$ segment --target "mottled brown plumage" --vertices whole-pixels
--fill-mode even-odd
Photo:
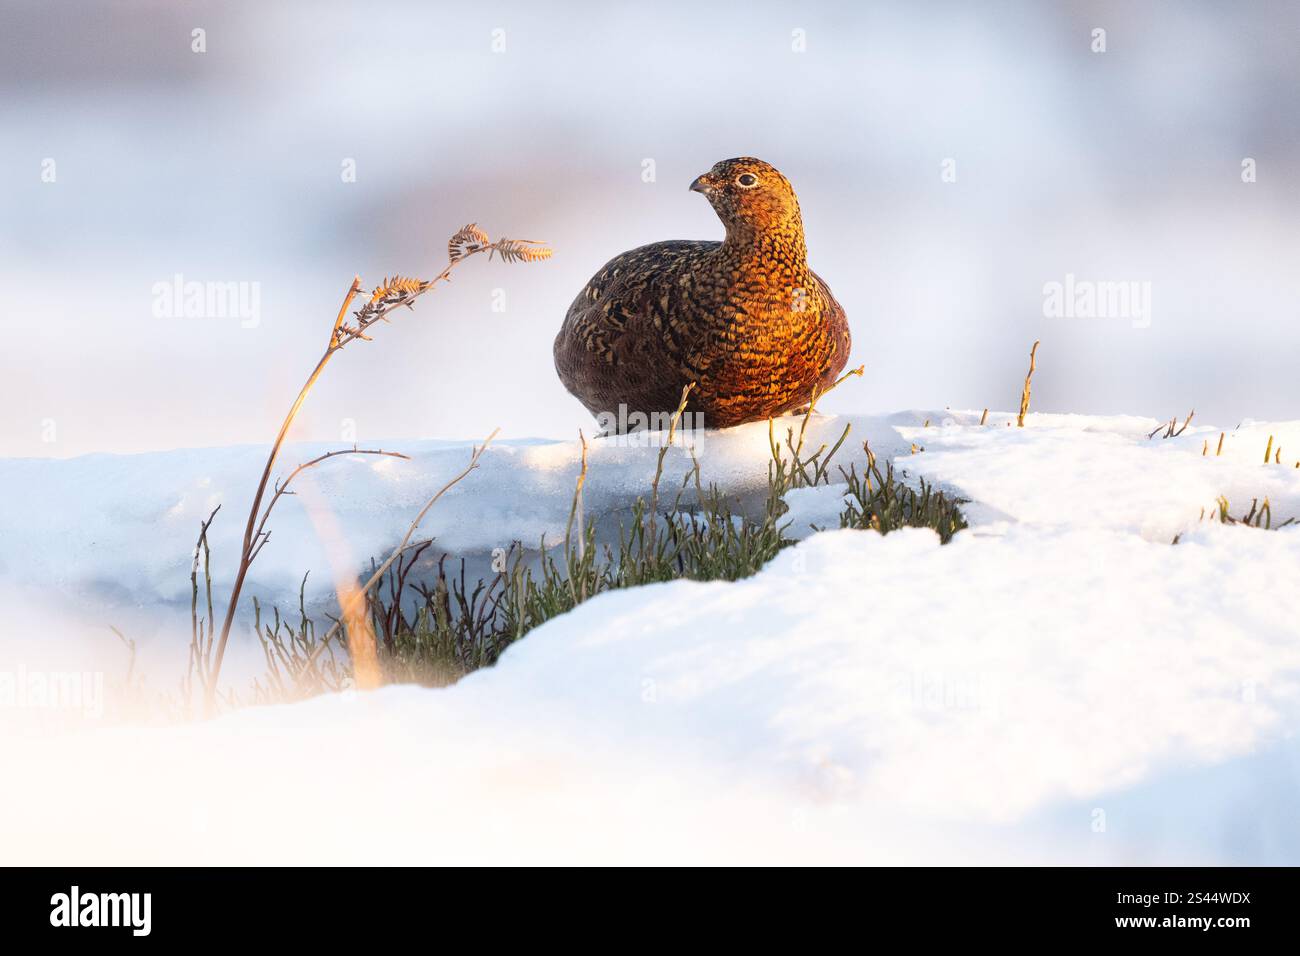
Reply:
[[[687,409],[700,414],[708,427],[723,427],[764,419],[807,404],[814,386],[828,387],[845,367],[851,345],[846,316],[827,285],[808,267],[801,215],[793,188],[780,172],[761,160],[746,157],[721,161],[690,186],[707,197],[726,228],[724,241],[667,241],[640,247],[613,258],[593,277],[571,305],[553,348],[556,367],[563,384],[596,416],[618,417],[619,406],[649,415],[675,410],[685,384],[696,382]]]

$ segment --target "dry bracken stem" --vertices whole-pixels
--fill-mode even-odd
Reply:
[[[369,340],[366,330],[379,321],[387,321],[386,315],[400,305],[410,307],[415,299],[441,282],[448,281],[452,270],[460,263],[478,253],[500,254],[504,261],[535,261],[550,257],[551,249],[531,241],[502,239],[494,243],[473,223],[454,234],[449,244],[449,263],[432,281],[393,278],[375,290],[370,301],[355,313],[357,323],[354,327],[345,322],[348,311],[360,288],[360,277],[355,277],[336,316],[325,351],[305,383],[285,418],[266,462],[247,520],[239,564],[216,649],[206,696],[206,710],[209,715],[215,710],[217,684],[234,617],[249,567],[256,556],[258,539],[265,541],[257,523],[262,501],[278,454],[292,423],[310,391],[335,353],[355,339]]]
[[[340,308],[329,345],[304,384],[284,420],[270,452],[249,512],[238,567],[215,653],[205,697],[205,708],[209,715],[215,710],[215,693],[231,628],[244,582],[255,553],[253,545],[255,526],[264,494],[281,447],[292,423],[310,391],[332,357],[342,346],[339,341],[338,331],[343,317],[361,287],[358,276],[351,285]]]
[[[339,330],[347,313],[348,308],[360,289],[360,276],[355,276],[351,287],[338,313],[330,335],[329,347],[334,348],[338,347]]]
[[[449,481],[427,501],[408,528],[401,542],[363,585],[341,607],[340,617],[321,640],[308,659],[308,665],[312,664],[337,633],[344,621],[348,620],[350,615],[357,614],[370,590],[377,584],[392,565],[411,545],[410,540],[424,518],[441,497],[450,489],[477,468],[481,457],[500,430],[495,428],[481,446],[474,447],[468,466]]]
[[[1029,369],[1024,382],[1017,421],[1017,427],[1024,427],[1024,419],[1029,410],[1031,391],[1031,379],[1036,367],[1036,350],[1040,343],[1036,340],[1031,348]]]
[[[572,599],[576,604],[586,600],[586,575],[582,578],[581,597],[574,582],[574,575],[571,559],[572,547],[571,543],[573,529],[576,521],[578,529],[578,557],[580,566],[585,556],[585,522],[583,502],[583,491],[588,468],[588,444],[582,431],[579,430],[581,449],[580,471],[576,482],[574,495],[564,541],[566,569]]]
[[[299,474],[329,459],[344,455],[367,455],[393,457],[409,461],[409,456],[401,453],[385,451],[381,449],[359,449],[354,446],[350,449],[335,450],[321,455],[297,466],[283,482],[278,482],[274,488],[274,493],[262,515],[253,538],[254,546],[250,563],[269,539],[270,533],[265,530],[265,526],[274,507],[282,496],[295,494],[288,490],[294,478]]]

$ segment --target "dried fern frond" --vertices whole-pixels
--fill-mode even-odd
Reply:
[[[396,307],[404,305],[411,307],[414,299],[425,291],[432,285],[431,281],[396,274],[390,278],[386,278],[374,289],[371,299],[354,313],[362,330],[374,322],[384,318],[386,313]],[[363,337],[356,331],[341,326],[338,330],[344,338]]]
[[[351,342],[371,339],[367,333],[378,321],[387,321],[387,313],[401,306],[412,308],[416,299],[442,282],[448,281],[458,262],[469,255],[490,249],[501,252],[504,261],[534,261],[551,257],[551,250],[537,243],[521,240],[506,240],[494,247],[487,234],[472,222],[459,230],[449,241],[449,264],[429,281],[398,275],[386,279],[373,291],[371,299],[354,312],[355,325],[344,321],[362,288],[359,276],[353,279],[331,327],[328,345],[285,418],[267,461],[248,516],[239,566],[227,606],[218,642],[214,646],[211,640],[214,621],[210,620],[206,647],[213,653],[210,662],[205,662],[205,712],[210,715],[216,710],[218,680],[247,570],[270,535],[257,522],[263,499],[281,446],[306,397],[332,357]],[[284,485],[277,485],[262,520],[284,491]],[[406,540],[376,575],[376,579],[396,559],[406,545]],[[471,461],[470,470],[476,466],[481,447]],[[440,491],[425,507],[426,512],[441,495]],[[407,538],[416,528],[413,524]]]
[[[486,251],[491,255],[499,253],[504,262],[529,262],[549,259],[553,253],[549,247],[536,241],[504,239],[492,242],[485,231],[473,223],[465,226],[452,236],[448,244],[449,263],[445,269],[430,281],[396,274],[385,279],[373,291],[370,299],[353,313],[357,321],[356,326],[337,325],[331,343],[332,348],[340,347],[353,339],[365,339],[364,331],[380,320],[387,321],[387,314],[398,307],[412,308],[415,299],[440,282],[449,281],[451,271],[458,263],[471,255]]]
[[[489,255],[498,254],[506,262],[531,262],[549,259],[553,254],[553,250],[549,247],[534,240],[523,240],[501,239],[492,245]]]
[[[422,291],[430,284],[426,280],[403,276],[399,274],[389,278],[385,278],[379,286],[373,291],[371,301],[373,303],[385,299]]]
[[[491,244],[488,235],[474,223],[470,223],[462,228],[450,238],[448,246],[449,260],[453,263],[467,255],[485,248]]]

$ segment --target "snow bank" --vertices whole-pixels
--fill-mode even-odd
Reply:
[[[1127,529],[1162,542],[1190,528],[1226,494],[1235,513],[1248,510],[1251,499],[1269,497],[1275,516],[1300,514],[1300,423],[1246,423],[1226,433],[1221,457],[1215,455],[1220,429],[1193,425],[1177,439],[1146,439],[1157,421],[1126,416],[1030,415],[1028,429],[1007,427],[1013,416],[994,413],[982,428],[978,412],[912,410],[887,416],[816,417],[805,439],[805,450],[836,442],[846,423],[851,431],[836,463],[862,462],[862,441],[912,475],[927,477],[973,501],[970,518]],[[268,450],[259,445],[119,456],[93,455],[70,459],[0,459],[0,488],[21,504],[0,514],[0,578],[99,606],[122,605],[188,604],[190,562],[199,524],[218,504],[223,507],[210,532],[215,586],[223,590],[231,583],[249,502]],[[272,604],[294,605],[303,574],[309,570],[308,596],[328,595],[331,581],[318,511],[328,511],[358,568],[388,553],[426,500],[468,463],[472,442],[375,442],[411,460],[356,455],[330,460],[298,478],[301,495],[282,499],[270,524],[272,539],[254,565],[247,588]],[[450,491],[430,514],[419,532],[454,554],[486,553],[513,543],[559,542],[563,534],[578,468],[578,442],[502,441],[490,448],[477,471]],[[618,511],[649,490],[658,449],[595,438],[585,494],[588,516]],[[769,445],[767,425],[762,423],[704,435],[696,449],[704,481],[731,493],[753,493],[765,488]],[[796,492],[790,498],[792,532],[802,537],[816,527],[835,527],[841,506],[835,492]],[[276,474],[339,446],[299,442],[284,449]],[[676,446],[668,451],[661,488],[678,488],[691,465],[690,456]],[[1291,468],[1259,468],[1269,435]],[[776,424],[779,441],[802,420],[787,417]]]
[[[1133,532],[1166,544],[1178,533],[1197,526],[1203,513],[1217,512],[1216,498],[1226,496],[1233,516],[1245,515],[1253,499],[1270,501],[1275,524],[1300,513],[1300,423],[1243,423],[1234,430],[1191,426],[1177,438],[1146,437],[1158,423],[1146,419],[1122,418],[1101,419],[1069,415],[1030,415],[1025,429],[993,425],[982,428],[950,424],[930,428],[900,427],[900,435],[924,447],[926,453],[907,459],[909,471],[939,482],[978,503],[967,516],[982,521],[1004,519],[1041,526],[1090,526]],[[1262,467],[1270,436],[1274,453],[1280,452],[1283,463]],[[1221,454],[1217,454],[1220,433],[1224,436]]]
[[[119,456],[98,454],[71,459],[0,459],[0,488],[23,504],[0,514],[0,577],[17,584],[30,584],[102,607],[105,600],[121,604],[189,603],[192,553],[200,524],[218,504],[223,506],[210,531],[215,586],[225,590],[233,579],[249,504],[269,450],[259,445]],[[427,500],[468,464],[473,442],[377,442],[369,446],[408,455],[410,460],[361,455],[338,457],[303,473],[293,484],[302,494],[281,499],[269,524],[273,536],[253,566],[246,589],[269,602],[295,606],[302,575],[310,569],[309,595],[329,593],[330,578],[320,511],[328,511],[358,568],[387,555]],[[545,537],[552,545],[562,539],[579,467],[579,446],[577,442],[501,441],[489,448],[478,470],[447,493],[421,526],[420,537],[436,537],[438,548],[463,554],[509,547],[516,539],[534,547]],[[659,449],[617,438],[592,440],[585,497],[589,516],[623,508],[650,489]],[[704,434],[695,446],[704,481],[736,494],[765,488],[770,446],[766,423]],[[907,447],[897,428],[925,421],[920,412],[881,418],[852,418],[854,442],[870,439],[889,455]],[[297,465],[340,446],[300,442],[285,446],[276,473],[283,478]],[[690,454],[674,446],[666,456],[662,489],[678,488],[691,466]],[[810,425],[805,448],[837,439],[844,422],[820,417]],[[781,437],[802,420],[785,419],[776,426]]]
[[[1177,440],[1146,439],[1155,421],[1036,415],[1020,430],[1000,416],[940,412],[854,420],[854,442],[869,434],[879,455],[969,497],[973,526],[942,547],[931,532],[812,534],[753,578],[733,584],[678,582],[606,594],[532,632],[495,666],[441,692],[400,688],[238,713],[205,725],[162,729],[119,728],[3,740],[0,755],[23,783],[0,794],[0,842],[13,862],[857,861],[866,862],[1300,863],[1300,826],[1294,818],[1300,748],[1300,527],[1268,532],[1198,520],[1221,493],[1241,512],[1267,493],[1277,522],[1300,511],[1300,470],[1262,463],[1267,437],[1300,454],[1300,424],[1243,424],[1214,456],[1219,430],[1190,428]],[[472,503],[468,492],[449,512],[482,525],[454,532],[475,545],[566,511],[575,452],[571,445],[505,447],[472,481],[499,501]],[[653,451],[603,448],[593,455],[593,498],[611,507],[653,471]],[[741,488],[766,454],[766,427],[709,437],[701,461]],[[792,496],[798,519],[834,515],[842,488]],[[429,471],[464,463],[465,449],[424,449],[418,464]],[[335,477],[342,512],[384,500]],[[366,461],[353,473],[380,490],[404,485]],[[843,422],[823,420],[818,434],[837,437]]]

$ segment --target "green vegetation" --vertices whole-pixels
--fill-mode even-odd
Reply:
[[[790,433],[783,448],[773,440],[766,498],[760,513],[746,516],[715,487],[703,485],[698,460],[670,500],[660,500],[663,454],[650,492],[633,503],[611,540],[599,544],[596,520],[582,520],[582,488],[586,475],[585,453],[564,542],[532,552],[516,541],[489,580],[467,578],[464,560],[449,571],[445,554],[436,564],[436,574],[420,576],[415,569],[431,545],[424,543],[393,564],[367,598],[367,620],[374,634],[384,682],[444,686],[479,668],[492,665],[508,646],[545,622],[602,593],[616,589],[682,578],[701,581],[741,579],[752,575],[792,543],[782,495],[794,488],[831,484],[830,460],[847,437],[847,427],[836,446],[802,457],[802,436]],[[252,696],[257,703],[293,700],[349,686],[353,675],[345,648],[319,637],[301,599],[296,621],[272,612],[269,622],[259,606],[256,623],[266,660],[266,675],[255,683]],[[867,445],[865,466],[839,470],[846,501],[838,527],[890,532],[901,527],[931,527],[945,543],[965,524],[955,501],[922,481],[916,489],[900,479],[891,463],[881,469]]]

